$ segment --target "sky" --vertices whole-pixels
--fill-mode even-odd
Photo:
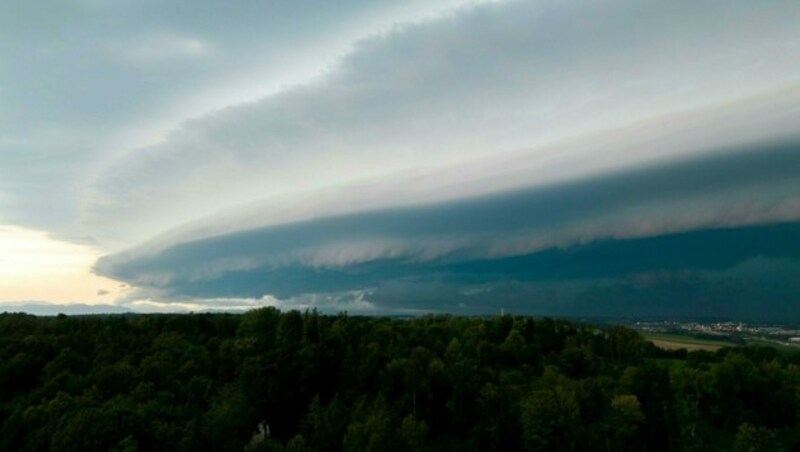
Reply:
[[[767,1],[499,0],[360,1],[173,2],[69,0],[57,3],[11,0],[0,21],[0,310],[89,312],[239,310],[260,306],[376,314],[513,312],[544,315],[718,317],[742,319],[800,319],[800,65],[800,3],[793,1]]]

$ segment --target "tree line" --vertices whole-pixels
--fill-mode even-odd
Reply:
[[[409,319],[320,314],[264,308],[241,314],[206,314],[37,317],[23,314],[0,314],[0,451],[105,450],[123,451],[226,450],[270,451],[583,450],[591,451],[800,450],[800,355],[782,354],[769,347],[727,347],[715,352],[658,349],[633,330],[620,327],[599,327],[546,318],[431,316]]]

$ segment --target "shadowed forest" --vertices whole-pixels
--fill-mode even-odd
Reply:
[[[658,349],[632,330],[619,327],[601,328],[559,320],[506,316],[488,318],[437,316],[409,319],[320,315],[315,312],[285,312],[266,307],[241,315],[223,314],[39,317],[21,314],[0,314],[0,451],[73,450],[158,451],[189,450],[306,451],[367,450],[377,451],[474,450],[639,450],[643,451],[712,450],[759,451],[800,449],[800,355],[781,354],[769,347],[724,348],[716,352]]]

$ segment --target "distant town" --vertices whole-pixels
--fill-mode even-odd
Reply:
[[[730,342],[737,344],[760,344],[793,347],[800,351],[800,325],[786,325],[724,321],[712,321],[690,320],[685,321],[673,320],[630,320],[624,324],[645,334],[667,334],[687,336],[704,339],[713,339]]]

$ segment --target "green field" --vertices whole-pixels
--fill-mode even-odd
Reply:
[[[786,354],[800,353],[800,346],[793,345],[775,344],[777,343],[761,340],[751,340],[753,341],[748,341],[748,345],[752,345],[765,346],[775,348],[778,352]]]
[[[658,347],[663,349],[670,350],[682,349],[693,350],[698,350],[715,351],[723,347],[730,347],[737,346],[737,344],[720,340],[719,341],[708,339],[696,339],[689,336],[670,334],[642,333],[645,339],[651,342]]]

